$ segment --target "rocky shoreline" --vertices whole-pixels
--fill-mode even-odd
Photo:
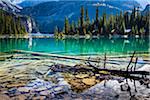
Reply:
[[[100,71],[96,74],[93,69],[86,64],[73,61],[69,61],[67,62],[62,59],[62,60],[63,61],[50,58],[34,56],[32,56],[25,54],[15,54],[14,53],[13,58],[5,60],[0,62],[1,66],[0,67],[0,97],[4,100],[17,100],[15,99],[22,100],[30,99],[37,100],[47,100],[51,99],[54,100],[63,99],[68,100],[72,99],[79,100],[79,99],[84,100],[90,99],[103,100],[128,100],[132,99],[139,100],[149,100],[150,98],[150,80],[135,80],[116,75],[111,74],[106,71]],[[138,68],[143,65],[138,65],[137,69]],[[29,58],[27,59],[19,59],[21,58]],[[149,76],[146,77],[149,79]]]

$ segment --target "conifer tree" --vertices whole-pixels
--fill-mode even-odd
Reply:
[[[133,25],[131,31],[134,36],[135,33],[135,29]]]
[[[145,31],[143,27],[141,28],[140,29],[140,34],[143,34]]]
[[[85,17],[86,23],[86,25],[89,26],[90,22],[89,16],[88,13],[88,9],[86,9],[86,17],[85,15],[86,19]]]
[[[126,26],[125,28],[125,23],[126,22],[122,21],[121,30],[121,34],[125,34]]]
[[[82,29],[84,26],[84,7],[82,5],[81,10],[80,22]]]
[[[70,26],[69,27],[69,22],[67,16],[65,19],[65,34],[68,35]]]
[[[107,25],[106,18],[106,13],[103,14],[103,19],[102,23],[103,27],[102,25],[103,29],[103,34],[104,32],[106,36],[106,33],[105,33],[107,29]]]
[[[138,34],[138,26],[136,24],[135,29],[135,34]]]
[[[129,12],[125,12],[124,15],[125,27],[128,28],[130,27],[130,22],[129,24],[130,21]]]
[[[75,30],[75,22],[73,20],[72,23],[70,27],[71,27],[70,29],[73,33]]]
[[[58,31],[58,27],[56,25],[54,32],[54,36],[57,37],[59,32]]]
[[[78,21],[77,26],[80,27],[81,26],[81,22],[79,18]]]
[[[136,24],[135,20],[136,22],[136,8],[134,6],[134,10],[133,8],[130,19],[131,28],[133,25],[135,28],[135,22]]]
[[[99,19],[99,10],[97,5],[96,10],[96,22],[98,25]]]

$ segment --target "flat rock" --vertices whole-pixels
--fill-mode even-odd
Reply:
[[[52,91],[46,90],[45,91],[41,91],[40,94],[40,95],[45,96],[49,95],[51,92]]]
[[[62,86],[54,88],[54,91],[59,91],[63,90],[63,87]]]
[[[40,87],[36,89],[33,89],[37,92],[41,92],[39,91],[47,90],[47,88],[43,86],[44,87]]]
[[[61,81],[57,84],[62,85],[69,86],[68,82],[64,81]]]
[[[67,91],[68,93],[68,88],[67,88],[64,86],[59,86],[55,88],[54,89],[54,94],[57,94],[62,93]]]
[[[8,83],[7,88],[17,87],[21,87],[27,85],[24,83],[16,83],[12,84],[9,84]]]
[[[56,80],[60,81],[64,81],[64,78],[59,78]]]
[[[5,61],[6,59],[6,57],[0,57],[0,61]]]
[[[11,100],[26,100],[28,98],[24,95],[17,95],[19,96],[12,97]]]
[[[81,81],[87,85],[95,85],[96,84],[96,80],[93,78],[86,78]]]
[[[0,96],[1,100],[10,100],[10,97],[4,94],[0,94]]]
[[[145,64],[144,66],[136,70],[141,71],[146,71],[150,72],[150,65],[149,64]]]
[[[33,97],[32,100],[45,100],[46,98],[46,96],[36,96],[38,97]]]
[[[21,92],[25,92],[26,93],[30,91],[32,89],[29,87],[21,87],[17,89],[19,90],[17,91]]]
[[[81,74],[74,76],[77,78],[82,78],[80,79],[88,77],[90,75],[86,74]]]

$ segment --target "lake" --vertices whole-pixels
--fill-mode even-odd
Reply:
[[[138,73],[136,75],[132,74],[128,74],[126,71],[128,65],[131,73],[134,67],[138,71],[145,71],[142,73],[149,73],[150,64],[149,59],[149,54],[145,54],[137,55],[132,60],[129,66],[130,57],[126,56],[118,57],[118,55],[127,54],[134,52],[132,51],[143,52],[150,52],[149,42],[149,38],[139,39],[110,39],[106,38],[92,39],[68,39],[60,40],[52,38],[35,38],[31,39],[0,39],[0,52],[10,52],[14,50],[23,50],[39,52],[61,54],[58,56],[67,55],[88,55],[86,56],[66,56],[69,57],[74,57],[82,60],[60,58],[25,54],[14,53],[13,58],[9,58],[1,56],[0,63],[0,89],[1,93],[0,96],[10,99],[13,98],[37,98],[35,99],[42,98],[53,100],[62,99],[62,98],[72,100],[81,98],[88,99],[107,100],[131,100],[135,98],[146,99],[150,97],[149,94],[150,89],[149,82],[150,75],[145,76]],[[111,72],[103,70],[105,64],[106,69],[114,71],[118,70],[120,72]],[[103,59],[104,56],[100,56],[107,52],[106,64]],[[136,57],[138,57],[136,65],[135,63]],[[117,55],[114,57],[108,55]],[[120,71],[124,72],[122,75]],[[90,59],[88,61],[84,59]],[[133,77],[128,77],[130,75]]]
[[[149,38],[133,39],[114,39],[102,38],[96,39],[98,38],[92,39],[68,39],[60,40],[52,38],[34,38],[32,39],[0,39],[0,52],[10,52],[13,50],[24,50],[40,52],[52,53],[70,55],[88,55],[103,54],[105,53],[113,55],[114,54],[124,54],[131,53],[134,51],[145,52],[149,52],[150,50],[149,42]]]

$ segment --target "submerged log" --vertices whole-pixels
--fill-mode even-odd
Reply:
[[[88,61],[96,63],[99,63],[99,61],[91,59],[89,61],[88,58],[83,58],[76,56],[77,57],[73,56],[69,56],[54,54],[42,53],[29,51],[19,50],[14,50],[13,52],[17,53],[21,53],[30,54],[36,56],[42,56],[56,58],[60,58],[72,60],[77,60]],[[107,60],[106,63],[110,64],[114,64],[119,65],[118,62],[122,62],[129,63],[129,61],[114,60]],[[142,63],[143,64],[150,64],[150,62],[146,61],[145,61],[143,62]],[[105,59],[100,58],[100,60],[103,60],[100,62],[104,62]],[[137,64],[141,64],[141,63],[137,62]],[[108,57],[106,58],[110,58],[112,57]],[[132,56],[127,56],[130,57]],[[119,56],[118,57],[119,59]]]
[[[127,75],[132,75],[130,74],[139,75],[150,75],[150,72],[144,71],[128,71],[118,70],[114,70],[106,69],[98,68],[90,64],[89,66],[95,69],[96,72],[102,71],[106,71],[112,74],[116,74],[120,75],[118,74]]]
[[[146,71],[131,71],[125,70],[127,71],[115,70],[106,69],[104,68],[105,69],[98,68],[92,65],[91,66],[91,62],[96,62],[96,63],[100,62],[95,60],[89,59],[81,58],[69,56],[60,55],[54,54],[41,53],[29,51],[20,50],[16,50],[13,52],[20,53],[28,53],[32,55],[41,56],[46,56],[50,57],[61,58],[75,60],[80,60],[87,61],[90,67],[93,67],[95,70],[95,72],[104,71],[110,72],[111,73],[122,74],[127,75],[131,74],[144,75],[150,75],[150,73]],[[134,52],[131,58],[129,65],[128,64],[127,69],[128,67],[132,61],[133,58],[135,54],[135,52]],[[106,63],[112,63],[107,61],[106,61]]]
[[[4,56],[0,56],[0,61],[5,61],[7,59],[12,59],[13,57],[13,55],[2,55]]]
[[[104,71],[111,72],[109,73],[116,74],[124,74],[125,75],[129,74],[132,75],[130,74],[143,75],[150,75],[150,72],[144,71],[126,71],[116,70],[104,69],[100,69],[98,70]]]
[[[88,61],[96,63],[99,63],[99,61],[90,59],[88,60],[89,59],[79,57],[71,56],[60,55],[54,54],[42,53],[29,51],[19,50],[15,50],[12,52],[19,53],[25,53],[30,54],[36,56],[43,56],[55,58],[60,58],[72,60],[79,60],[84,61]],[[119,65],[120,64],[110,61],[106,61],[106,63]]]

